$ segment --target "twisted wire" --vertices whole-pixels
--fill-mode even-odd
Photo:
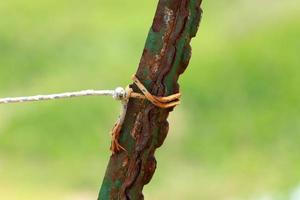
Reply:
[[[115,99],[117,100],[121,100],[126,97],[124,88],[119,87],[114,90],[86,90],[71,92],[62,93],[45,95],[26,96],[22,97],[12,97],[0,98],[0,104],[21,103],[28,102],[43,101],[61,99],[68,98],[72,98],[86,96],[111,96]]]
[[[79,97],[86,96],[112,96],[116,100],[121,101],[122,105],[122,109],[117,121],[114,126],[112,132],[111,131],[112,137],[111,150],[114,154],[122,150],[126,151],[126,149],[120,145],[119,141],[119,137],[121,132],[122,126],[124,122],[128,106],[129,99],[132,98],[142,99],[146,99],[156,106],[160,108],[171,108],[177,106],[180,102],[181,93],[178,93],[164,97],[153,96],[139,80],[136,76],[131,77],[138,88],[139,88],[142,94],[133,91],[133,90],[129,85],[125,89],[121,87],[118,87],[114,90],[85,90],[73,92],[60,93],[56,94],[42,95],[29,96],[19,97],[14,97],[0,98],[0,104],[20,103],[27,102],[34,102],[39,101],[54,100],[58,99]]]

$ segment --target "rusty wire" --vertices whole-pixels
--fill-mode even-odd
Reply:
[[[171,108],[176,106],[180,103],[180,99],[181,93],[174,94],[166,97],[158,97],[151,94],[139,80],[135,75],[132,78],[134,82],[140,90],[142,94],[132,91],[134,90],[128,86],[126,88],[118,87],[114,90],[85,90],[73,92],[60,93],[56,94],[42,95],[29,96],[17,97],[12,97],[0,98],[0,104],[22,103],[27,102],[31,102],[51,100],[79,97],[86,96],[112,96],[113,99],[121,101],[122,105],[122,109],[117,121],[114,126],[111,133],[112,135],[112,140],[111,149],[114,154],[122,150],[126,150],[120,145],[118,140],[126,114],[128,106],[129,99],[132,98],[142,99],[146,99],[156,106],[160,108]]]

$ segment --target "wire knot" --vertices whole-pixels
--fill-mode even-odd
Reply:
[[[171,108],[176,106],[180,104],[180,101],[181,93],[178,93],[171,95],[163,97],[159,97],[151,94],[146,88],[139,80],[135,75],[132,78],[132,79],[137,86],[141,91],[143,93],[143,97],[141,97],[139,96],[141,95],[137,93],[133,93],[134,96],[136,96],[135,98],[144,98],[150,101],[151,103],[160,108]]]
[[[128,98],[126,93],[125,89],[121,87],[117,87],[114,91],[113,96],[112,94],[113,99],[118,100],[123,100],[127,98]]]
[[[121,132],[122,126],[124,122],[128,106],[129,99],[132,98],[145,99],[149,100],[152,104],[160,108],[164,108],[165,109],[174,107],[180,104],[180,100],[181,94],[179,93],[164,97],[153,96],[139,80],[135,75],[132,78],[134,82],[140,90],[141,90],[142,94],[135,92],[133,92],[133,89],[128,86],[124,89],[120,87],[116,88],[114,93],[113,98],[117,100],[121,100],[122,104],[122,110],[120,115],[112,130],[112,137],[111,150],[114,155],[122,150],[126,151],[126,149],[120,145],[119,141],[119,137]]]

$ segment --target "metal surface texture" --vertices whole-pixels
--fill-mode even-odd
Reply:
[[[160,108],[145,99],[132,99],[129,100],[126,114],[122,128],[120,132],[119,139],[120,144],[127,151],[121,151],[112,155],[110,159],[98,198],[100,200],[140,200],[144,199],[142,191],[144,186],[150,182],[155,171],[157,163],[154,156],[156,149],[162,145],[168,133],[169,125],[167,120],[169,113],[174,108]],[[202,0],[159,0],[157,9],[152,26],[149,32],[141,60],[137,71],[136,76],[152,95],[159,97],[164,97],[179,93],[179,86],[177,82],[180,74],[182,74],[188,66],[191,55],[191,49],[190,44],[191,38],[195,36],[197,32],[202,13],[200,6]],[[134,92],[142,93],[134,82],[131,86]]]

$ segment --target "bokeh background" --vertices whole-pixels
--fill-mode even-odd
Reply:
[[[151,184],[145,187],[145,198],[152,200],[170,199],[177,200],[300,200],[300,57],[300,0],[294,0],[225,0],[211,1],[203,0],[204,15],[198,35],[192,42],[193,56],[189,67],[180,80],[183,97],[182,103],[170,116],[171,129],[164,145],[157,153],[158,168]],[[156,8],[157,1],[65,0],[8,0],[1,0],[0,5],[0,97],[69,91],[89,88],[106,89],[127,85],[138,64],[149,28]],[[34,200],[87,200],[96,199],[109,157],[110,131],[121,106],[107,97],[86,97],[77,99],[25,104],[0,106],[0,199],[7,200],[29,199]]]

